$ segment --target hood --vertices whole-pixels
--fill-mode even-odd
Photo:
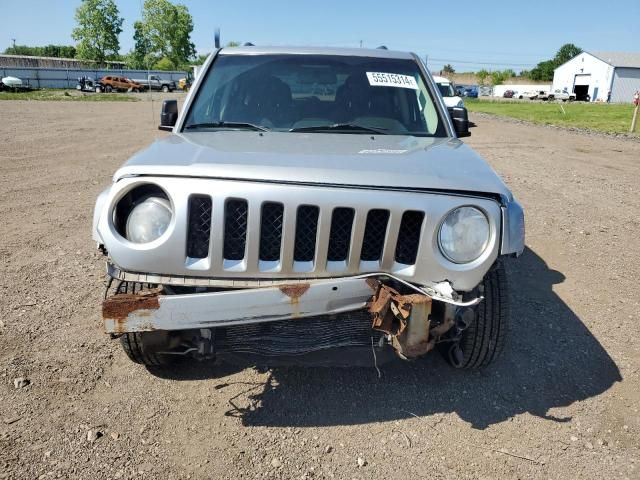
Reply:
[[[126,176],[151,175],[221,178],[260,181],[311,183],[357,186],[464,191],[512,196],[504,183],[482,158],[458,139],[384,135],[231,131],[195,132],[169,135],[134,155],[114,176],[114,181]]]

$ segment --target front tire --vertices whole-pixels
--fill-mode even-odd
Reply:
[[[148,366],[155,366],[166,365],[170,363],[173,357],[172,355],[165,355],[157,353],[165,343],[158,338],[157,332],[135,332],[133,333],[125,333],[120,338],[121,344],[123,349],[131,361]]]
[[[487,366],[496,360],[500,355],[505,346],[510,321],[506,272],[502,263],[498,262],[485,276],[478,288],[479,294],[484,296],[484,300],[475,307],[475,319],[463,333],[458,344],[442,343],[440,350],[449,364],[456,368],[463,369],[479,369]]]
[[[162,88],[162,92],[164,93],[168,93],[170,90],[168,86],[166,85],[165,84]]]

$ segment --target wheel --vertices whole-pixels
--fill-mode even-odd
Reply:
[[[510,317],[509,311],[506,272],[502,263],[498,262],[485,276],[478,288],[479,293],[484,296],[484,300],[475,307],[475,318],[464,332],[458,344],[444,343],[439,344],[440,350],[449,364],[456,368],[463,369],[477,369],[487,366],[497,359],[502,351],[506,342]]]
[[[168,365],[175,357],[172,355],[165,355],[157,353],[164,350],[168,343],[163,332],[135,332],[133,333],[125,333],[120,338],[121,344],[123,349],[129,358],[133,362],[149,366]]]
[[[548,101],[554,101],[555,99],[554,95],[549,95],[548,97]]]
[[[100,86],[96,86],[95,88],[95,92],[98,93],[102,93],[102,87]]]
[[[108,85],[105,88],[105,90],[107,93],[111,93],[113,89],[112,86]]]
[[[167,85],[163,85],[165,86],[162,86],[162,92],[164,93],[168,93],[170,90],[168,86]]]

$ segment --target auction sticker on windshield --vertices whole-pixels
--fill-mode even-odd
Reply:
[[[369,83],[372,86],[378,86],[393,87],[406,88],[418,90],[419,88],[415,79],[413,76],[400,74],[377,72],[366,72]]]

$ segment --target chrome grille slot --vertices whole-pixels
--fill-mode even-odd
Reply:
[[[420,242],[421,230],[425,214],[419,211],[405,211],[402,217],[398,237],[395,254],[395,261],[402,264],[411,265],[416,263],[418,249]]]
[[[294,261],[299,262],[309,262],[314,261],[315,253],[318,223],[319,209],[317,206],[305,205],[297,207],[296,220],[295,240],[294,247]]]
[[[259,259],[262,261],[276,261],[280,260],[280,254],[281,250],[284,208],[283,204],[274,202],[267,202],[262,205],[261,214],[260,241]]]
[[[347,259],[351,242],[351,235],[355,211],[351,208],[339,207],[334,210],[332,215],[328,249],[327,256],[327,261],[343,261]]]
[[[210,197],[206,196],[192,196],[189,200],[188,226],[187,241],[187,256],[191,258],[200,259],[205,258],[209,256],[209,247],[211,230],[212,212],[212,201]]]
[[[223,254],[225,260],[242,260],[245,256],[246,238],[247,234],[248,216],[248,204],[246,200],[238,199],[230,199],[226,202],[225,209],[224,236],[224,249]]]
[[[389,218],[389,210],[373,209],[368,212],[367,217],[360,259],[363,261],[377,261],[381,259],[384,245]]]

